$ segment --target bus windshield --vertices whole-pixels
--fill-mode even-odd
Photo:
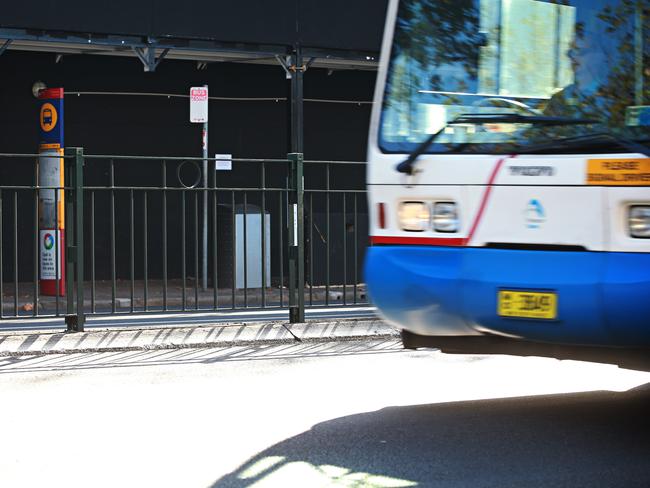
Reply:
[[[514,147],[603,132],[646,144],[650,133],[650,0],[400,0],[384,94],[378,143],[382,151],[390,153],[411,153],[432,134],[439,133],[426,152],[463,152],[506,153]],[[527,116],[589,120],[595,123],[572,123],[551,125],[526,123]],[[499,120],[501,114],[520,114],[519,118],[505,116]],[[490,121],[472,123],[483,117]]]

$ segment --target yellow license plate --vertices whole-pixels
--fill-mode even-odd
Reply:
[[[556,319],[558,298],[556,293],[524,291],[518,290],[500,290],[498,293],[498,315],[505,317],[513,317],[543,319]]]

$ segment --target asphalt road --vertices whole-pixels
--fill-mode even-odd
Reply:
[[[650,487],[650,373],[621,370],[613,366],[535,358],[444,355],[436,351],[403,351],[395,341],[383,341],[70,355],[0,359],[0,388],[3,393],[0,447],[0,486],[305,487],[335,486],[528,487],[545,486],[598,487]]]

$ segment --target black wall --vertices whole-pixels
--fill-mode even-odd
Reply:
[[[241,0],[183,1],[173,0],[141,1],[113,0],[109,2],[94,0],[32,0],[28,1],[4,0],[0,12],[0,26],[70,32],[184,38],[197,38],[239,43],[292,45],[298,42],[309,47],[357,50],[379,51],[387,0]]]
[[[144,73],[138,59],[100,56],[65,56],[57,65],[54,54],[28,54],[9,51],[0,57],[0,144],[4,151],[29,152],[36,150],[38,140],[37,105],[31,91],[34,81],[41,80],[51,87],[63,86],[67,92],[80,91],[171,93],[187,95],[190,86],[209,84],[210,96],[235,97],[288,97],[289,83],[280,67],[226,63],[209,64],[206,70],[198,71],[194,62],[164,60],[155,73]],[[189,101],[185,98],[90,96],[67,96],[65,102],[66,146],[84,146],[88,153],[107,153],[200,156],[200,126],[189,123]],[[210,101],[210,153],[229,152],[239,157],[278,157],[285,154],[288,146],[288,114],[286,101]],[[305,102],[305,154],[308,159],[325,159],[364,160],[370,106]],[[335,71],[330,75],[323,69],[308,69],[304,81],[305,98],[367,101],[372,99],[375,73],[362,71]]]
[[[68,91],[150,92],[187,94],[190,86],[208,83],[211,96],[236,97],[288,97],[289,82],[280,67],[226,63],[210,64],[206,70],[198,71],[194,62],[164,60],[155,73],[144,73],[138,59],[97,56],[65,56],[57,65],[54,54],[29,54],[9,51],[0,57],[0,152],[35,153],[38,147],[37,102],[30,91],[35,80],[42,80],[50,87],[62,86]],[[65,100],[65,138],[67,147],[81,146],[87,154],[112,154],[174,156],[201,156],[200,125],[189,123],[189,99],[136,96],[68,96]],[[239,158],[285,158],[288,146],[288,111],[286,101],[211,101],[210,105],[209,154],[230,153]],[[308,159],[365,161],[370,105],[311,103],[305,102],[305,154]],[[375,73],[359,71],[333,71],[310,69],[305,76],[305,98],[371,100],[373,92]],[[18,197],[19,274],[21,280],[31,280],[33,252],[33,199],[27,191]],[[98,278],[105,279],[109,276],[108,198],[98,194],[96,231]],[[128,194],[117,195],[116,205],[117,217],[118,276],[127,278],[129,245],[128,221],[129,209]],[[121,185],[156,185],[160,183],[159,166],[130,162],[116,165],[116,184]],[[5,281],[13,278],[13,195],[5,191],[3,195],[3,248]],[[34,183],[33,161],[0,159],[0,186]],[[332,263],[339,263],[343,236],[352,221],[336,213],[332,218],[331,253]],[[332,173],[332,184],[351,189],[363,186],[364,168],[350,168]],[[170,196],[170,256],[179,256],[180,201]],[[87,184],[106,185],[108,181],[108,164],[89,161],[85,174]],[[150,197],[149,232],[156,237],[160,234],[160,196]],[[160,275],[161,246],[151,246],[150,277]],[[365,202],[359,199],[358,233],[361,244],[366,243]],[[192,205],[188,200],[188,263],[193,263]],[[324,200],[315,198],[315,218],[321,231],[325,228]],[[170,276],[180,276],[180,260],[171,259]],[[273,252],[277,257],[279,237],[275,220],[272,238]],[[141,262],[141,229],[137,220],[137,263]],[[338,197],[331,200],[332,212],[339,212],[343,201]],[[315,254],[328,251],[320,237],[315,243]],[[255,171],[252,167],[239,181],[233,173],[233,184],[241,184]],[[316,173],[307,184],[324,182],[324,173]],[[141,216],[142,195],[136,194],[136,215]],[[168,173],[171,187],[176,184],[174,168],[171,164]],[[338,266],[330,279],[342,282]],[[323,277],[322,262],[316,266],[316,272]],[[277,259],[273,264],[273,275],[278,276]],[[273,171],[269,170],[267,185],[272,181]],[[347,200],[348,210],[352,208],[353,200]]]

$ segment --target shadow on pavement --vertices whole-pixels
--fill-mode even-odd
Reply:
[[[371,341],[309,342],[269,345],[235,346],[203,348],[168,349],[149,351],[124,351],[96,353],[95,352],[15,357],[0,357],[0,375],[23,373],[32,373],[111,368],[124,368],[148,366],[165,366],[214,363],[240,361],[255,361],[275,359],[293,359],[316,358],[355,355],[405,353],[398,339]]]
[[[248,461],[237,470],[214,483],[213,488],[260,486],[360,486],[505,487],[557,486],[576,487],[650,487],[650,385],[645,386],[624,393],[598,392],[394,407],[341,418],[317,424],[310,430],[267,449]]]

